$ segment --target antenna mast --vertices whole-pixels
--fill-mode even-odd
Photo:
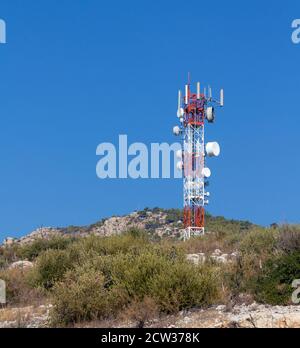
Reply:
[[[208,199],[210,193],[206,191],[207,181],[211,174],[210,169],[205,165],[206,157],[218,156],[220,152],[220,148],[218,142],[209,142],[205,144],[204,138],[205,122],[213,123],[215,119],[214,105],[224,106],[224,93],[223,88],[220,92],[220,101],[214,100],[212,96],[211,87],[208,88],[208,97],[206,94],[206,88],[204,88],[204,93],[201,93],[200,82],[197,83],[196,93],[191,93],[190,80],[190,74],[188,74],[188,83],[185,87],[185,94],[183,97],[180,90],[178,96],[178,105],[177,116],[180,122],[180,127],[173,127],[174,135],[182,135],[182,150],[177,153],[177,157],[181,160],[177,163],[177,168],[183,170],[183,195],[184,239],[186,240],[193,236],[204,235],[205,220],[204,222],[205,210],[205,205],[209,204]]]

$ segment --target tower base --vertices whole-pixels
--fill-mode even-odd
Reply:
[[[204,235],[204,227],[186,227],[184,231],[184,240],[187,240],[191,238],[191,237],[195,237]]]

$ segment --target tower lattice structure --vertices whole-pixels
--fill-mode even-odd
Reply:
[[[179,90],[177,116],[180,118],[181,127],[176,126],[172,129],[175,135],[181,135],[182,139],[182,149],[177,155],[181,161],[177,163],[178,169],[183,169],[183,206],[184,240],[188,239],[193,236],[203,235],[205,230],[205,205],[208,204],[208,199],[209,194],[206,190],[208,183],[207,179],[210,177],[210,169],[206,167],[206,157],[218,156],[220,151],[218,143],[214,142],[205,143],[205,125],[206,121],[211,123],[214,122],[214,109],[213,105],[216,103],[223,107],[223,89],[220,93],[220,101],[217,101],[212,98],[210,87],[208,90],[209,95],[206,97],[206,91],[200,93],[200,83],[197,83],[197,93],[192,93],[190,83],[185,86],[185,95],[182,97]]]

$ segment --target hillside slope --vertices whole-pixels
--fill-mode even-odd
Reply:
[[[299,314],[295,292],[295,280],[300,279],[300,227],[291,225],[263,227],[243,221],[228,220],[221,217],[206,216],[206,235],[184,242],[180,240],[182,229],[181,214],[179,210],[153,208],[133,213],[129,215],[109,218],[88,226],[60,228],[42,228],[20,239],[0,246],[0,278],[6,282],[7,296],[7,306],[0,311],[0,326],[67,326],[71,325],[109,327],[128,325],[144,326],[213,327],[243,327],[247,326],[290,327],[299,326]],[[32,317],[27,324],[26,317]]]
[[[7,237],[3,244],[9,244],[13,242],[22,243],[29,243],[38,238],[44,238],[48,239],[53,237],[62,235],[76,237],[82,237],[90,235],[105,236],[120,234],[131,228],[143,229],[150,235],[153,240],[159,240],[162,238],[174,238],[178,239],[182,238],[183,227],[182,220],[182,211],[178,209],[145,208],[144,210],[135,212],[122,216],[115,216],[100,220],[90,225],[84,226],[52,227],[41,227],[26,235],[18,239]],[[247,221],[228,220],[223,217],[214,217],[207,213],[206,218],[206,231],[226,233],[226,231],[235,232],[242,232],[254,226],[253,224]]]

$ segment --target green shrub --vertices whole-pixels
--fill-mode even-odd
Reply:
[[[182,210],[178,209],[168,209],[164,211],[167,215],[166,216],[166,222],[169,223],[173,223],[183,219],[182,212]]]
[[[150,291],[150,295],[157,303],[161,311],[169,313],[174,313],[180,310],[191,308],[197,306],[205,306],[211,304],[219,298],[219,283],[217,277],[217,272],[207,266],[196,266],[180,262],[176,262],[170,267],[159,273],[158,276],[153,278]]]
[[[108,237],[101,237],[92,235],[86,238],[81,239],[70,247],[79,250],[83,253],[89,254],[92,253],[99,255],[111,255],[116,254],[120,252],[126,253],[134,250],[138,250],[143,247],[149,243],[146,232],[136,229],[132,229],[127,232],[121,235],[117,235]]]
[[[106,318],[114,312],[119,304],[117,295],[115,298],[113,291],[108,291],[105,287],[104,276],[98,271],[92,268],[88,270],[77,268],[75,272],[69,271],[65,274],[64,281],[56,284],[54,288],[54,299],[55,309],[52,314],[52,321],[53,325],[64,325],[81,321],[94,320],[98,318]]]
[[[84,261],[89,260],[98,255],[114,255],[120,252],[126,253],[130,252],[134,253],[140,251],[143,247],[147,246],[147,239],[144,233],[138,230],[131,230],[127,233],[125,233],[121,236],[115,236],[104,238],[94,236],[90,236],[86,238],[79,239],[71,244],[68,245],[65,250],[56,249],[56,248],[47,250],[41,253],[36,260],[36,265],[31,273],[31,280],[33,285],[37,287],[41,286],[46,289],[52,288],[55,282],[61,280],[67,270],[71,269],[83,263]]]
[[[222,235],[237,234],[245,233],[249,231],[256,226],[247,221],[232,220],[228,220],[226,219],[222,216],[218,216],[214,217],[207,213],[205,215],[206,227],[206,231],[215,233],[217,232]]]
[[[17,253],[18,258],[23,259],[33,260],[39,256],[42,252],[50,249],[61,250],[63,250],[67,248],[69,244],[73,242],[74,240],[73,238],[60,236],[55,236],[55,237],[48,239],[43,238],[39,238],[35,240],[31,243],[23,245],[24,246],[19,246],[16,253]]]
[[[67,323],[82,320],[106,318],[111,315],[116,315],[124,308],[130,306],[133,301],[142,302],[146,298],[152,298],[160,312],[173,313],[184,308],[190,308],[194,306],[204,306],[212,303],[219,295],[219,278],[214,268],[207,266],[199,267],[188,263],[177,248],[165,246],[146,246],[139,250],[130,250],[130,252],[107,255],[95,256],[65,275],[62,282],[53,288],[54,304],[53,319],[55,323]],[[98,286],[94,283],[96,279],[100,280]],[[77,295],[81,290],[84,296]],[[98,300],[99,304],[95,305]]]
[[[66,271],[74,267],[73,261],[69,251],[63,250],[47,250],[40,255],[37,259],[36,264],[30,275],[31,277],[31,284],[36,287],[42,287],[46,289],[53,287],[54,283],[62,279]]]
[[[267,261],[263,271],[254,285],[254,293],[257,301],[274,305],[282,305],[291,303],[291,297],[294,290],[291,286],[294,279],[300,279],[300,250],[296,252],[281,255]]]

